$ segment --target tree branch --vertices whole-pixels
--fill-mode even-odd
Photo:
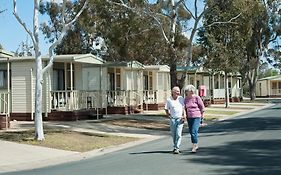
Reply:
[[[17,12],[17,4],[16,0],[13,0],[13,14],[17,20],[24,29],[30,36],[34,45],[37,44],[34,35],[33,37],[33,33],[27,28],[26,23],[24,23],[18,15]]]
[[[0,10],[0,13],[2,13],[8,9],[3,9],[5,10]]]
[[[84,4],[80,10],[73,19],[69,23],[65,24],[65,16],[66,18],[65,10],[65,6],[66,0],[63,0],[62,11],[62,20],[63,26],[62,31],[60,35],[56,41],[49,47],[49,55],[50,59],[48,65],[44,67],[43,71],[42,69],[43,75],[53,64],[54,58],[54,54],[53,52],[56,47],[62,40],[67,32],[68,28],[75,22],[82,13],[85,8],[87,7],[88,1],[88,0],[85,1]]]
[[[239,13],[239,14],[227,21],[223,22],[214,22],[206,26],[206,27],[210,27],[217,24],[231,24],[229,23],[234,24],[238,24],[235,22],[231,22],[236,19],[240,16],[241,16],[242,13]]]
[[[144,11],[146,10],[142,11],[142,14],[143,13],[151,17],[156,21],[157,25],[160,29],[163,36],[166,42],[169,44],[170,42],[166,34],[163,26],[159,19],[156,17],[154,16],[157,15],[167,17],[169,17],[165,15],[160,13],[155,13],[151,12],[152,11],[148,8],[146,9],[150,12]],[[128,9],[132,11],[141,16],[141,13],[140,11],[134,8],[130,7],[123,2],[125,1],[120,0],[120,3],[116,2],[113,2],[109,0],[106,0],[108,3],[120,6]],[[184,0],[180,0],[182,1]]]

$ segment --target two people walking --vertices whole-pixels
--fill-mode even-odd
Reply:
[[[204,111],[204,103],[198,95],[195,95],[196,88],[192,85],[187,85],[184,90],[186,96],[184,99],[180,94],[180,88],[176,86],[172,88],[172,94],[170,98],[168,98],[165,106],[165,110],[166,114],[170,119],[170,126],[171,134],[173,141],[173,154],[180,154],[180,148],[182,137],[182,131],[184,123],[187,120],[189,132],[191,139],[192,147],[191,152],[196,154],[198,147],[198,133],[201,121],[203,117]]]

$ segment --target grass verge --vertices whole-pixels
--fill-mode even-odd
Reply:
[[[104,121],[104,123],[106,123],[119,126],[133,127],[138,128],[162,130],[168,130],[169,128],[169,122],[165,121],[166,120],[161,121],[145,120],[132,119],[128,119],[122,118],[124,119],[112,120]]]
[[[226,115],[232,115],[240,112],[237,111],[224,111],[216,110],[218,111],[214,110],[208,110],[208,108],[205,112],[206,115],[211,114]]]
[[[99,134],[92,133],[76,132],[63,129],[45,129],[44,134],[45,132],[45,141],[38,141],[34,139],[34,130],[21,131],[15,132],[0,132],[0,139],[3,140],[21,143],[46,147],[64,150],[70,151],[85,152],[109,146],[122,144],[133,141],[139,140],[139,138],[127,137],[116,136]]]

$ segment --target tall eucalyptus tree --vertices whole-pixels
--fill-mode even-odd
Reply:
[[[87,9],[81,16],[75,25],[59,46],[55,50],[57,54],[76,53],[88,53],[99,54],[104,60],[113,61],[136,60],[146,64],[153,64],[162,63],[167,54],[166,51],[165,43],[162,38],[160,33],[147,16],[143,15],[139,15],[127,8],[113,4],[103,0],[94,0],[89,2],[89,5]],[[48,25],[41,26],[45,35],[51,43],[56,38],[56,34],[60,32],[59,13],[60,6],[51,6],[50,3],[46,3],[42,8],[41,12],[49,15],[51,20],[50,20]],[[97,53],[96,47],[92,44],[100,44],[101,39],[102,41],[101,45],[107,50],[102,50],[101,53]],[[130,2],[129,6],[139,7],[143,6],[143,1],[137,1],[135,2]],[[69,2],[69,8],[74,8],[77,4]],[[75,40],[76,45],[73,45],[73,40]]]
[[[15,17],[19,23],[24,29],[32,40],[34,52],[35,52],[36,71],[35,94],[35,138],[40,141],[45,140],[43,128],[42,115],[42,93],[43,75],[50,69],[53,64],[54,59],[54,55],[53,51],[56,46],[61,42],[64,36],[69,29],[72,25],[77,19],[85,8],[86,8],[87,0],[85,1],[83,6],[80,10],[75,16],[75,17],[71,19],[66,16],[65,8],[67,0],[63,0],[62,7],[63,7],[61,13],[62,19],[61,17],[62,28],[61,32],[54,41],[49,48],[49,56],[50,58],[48,64],[44,67],[43,67],[41,54],[41,50],[39,46],[40,42],[39,37],[39,12],[40,0],[34,0],[34,4],[33,25],[33,30],[28,29],[28,27],[25,22],[23,22],[17,12],[17,1],[13,0],[13,6],[14,8],[13,13]]]
[[[255,92],[261,60],[265,58],[268,55],[265,53],[276,53],[274,52],[268,52],[269,46],[280,39],[281,31],[281,24],[280,20],[281,12],[281,4],[280,0],[256,0],[252,2],[255,3],[255,8],[252,9],[252,14],[253,14],[251,19],[252,23],[252,34],[251,39],[247,47],[247,58],[244,63],[242,67],[245,72],[249,87],[249,94],[252,101],[257,97]]]
[[[241,62],[246,54],[246,46],[249,40],[251,35],[250,33],[251,25],[248,21],[248,15],[244,12],[247,12],[252,7],[248,0],[242,2],[239,0],[227,0],[219,1],[210,0],[206,3],[213,8],[205,15],[204,20],[204,30],[200,31],[201,36],[200,40],[199,40],[205,49],[206,53],[206,61],[205,66],[212,69],[214,71],[224,71],[224,86],[225,90],[226,108],[229,104],[228,74],[238,72]],[[228,21],[217,25],[212,25],[217,21]],[[240,13],[239,18],[232,18],[233,16],[237,16]]]

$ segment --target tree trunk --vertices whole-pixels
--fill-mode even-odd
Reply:
[[[177,77],[176,64],[175,63],[171,63],[170,66],[170,70],[171,84],[171,88],[175,87],[173,86],[178,86],[177,81]]]
[[[258,76],[258,72],[259,68],[260,67],[256,66],[257,67],[247,73],[247,77],[249,88],[249,92],[250,98],[251,100],[255,100],[256,96],[256,85]],[[258,60],[259,62],[259,59]]]
[[[251,100],[255,100],[256,96],[256,94],[255,90],[256,86],[255,83],[253,83],[249,82],[249,92],[250,98]]]
[[[229,106],[229,96],[228,85],[228,81],[227,72],[225,72],[224,80],[225,84],[225,108],[228,108]]]
[[[41,55],[37,53],[36,56],[36,76],[35,95],[35,133],[35,137],[36,139],[41,141],[45,139],[44,136],[43,128],[42,113],[42,85],[43,81],[42,64]]]
[[[248,73],[247,80],[248,78],[249,92],[250,98],[251,100],[255,100],[256,98],[256,91],[257,75],[256,76],[254,75],[256,71],[254,70],[253,69],[252,74],[250,73]]]

